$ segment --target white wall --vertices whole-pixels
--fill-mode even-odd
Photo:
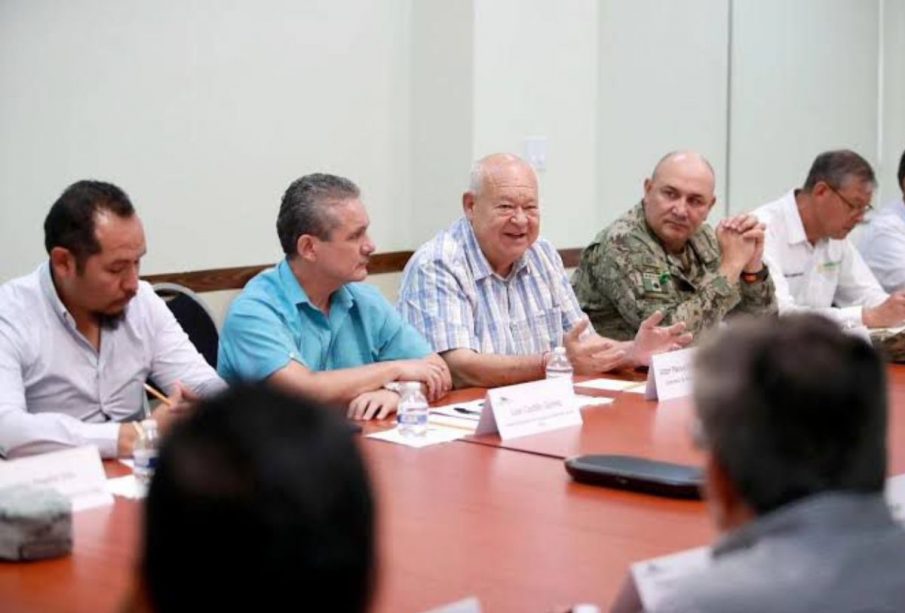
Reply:
[[[643,181],[664,154],[676,149],[694,149],[704,154],[715,167],[717,197],[721,201],[725,192],[728,5],[724,0],[686,0],[682,2],[666,2],[662,0],[602,0],[600,14],[599,65],[599,94],[597,142],[597,199],[602,221],[608,222],[638,202],[643,194]],[[720,217],[723,207],[719,202],[709,217],[712,222]]]
[[[872,163],[877,163],[877,124],[878,0],[735,0],[733,6],[731,104],[732,111],[730,160],[731,176],[730,200],[733,211],[746,211],[778,197],[790,189],[802,185],[815,156],[824,150],[846,148],[855,150]]]
[[[883,13],[883,110],[881,134],[881,157],[878,170],[879,188],[876,201],[882,204],[902,195],[896,175],[899,161],[905,149],[905,0],[881,0]]]
[[[397,222],[410,216],[409,145],[409,0],[236,1],[194,0],[77,1],[17,0],[0,3],[0,199],[2,205],[0,279],[20,274],[43,258],[41,222],[49,206],[67,184],[82,177],[108,178],[127,189],[145,222],[150,247],[144,270],[158,272],[263,263],[276,260],[280,254],[274,226],[281,194],[292,179],[317,169],[345,174],[360,184],[374,224],[374,234],[381,251],[410,246],[409,226]]]
[[[472,158],[499,150],[522,152],[526,136],[548,138],[547,170],[541,173],[544,234],[560,247],[583,246],[601,227],[639,199],[642,180],[665,151],[687,147],[703,151],[716,167],[718,196],[734,210],[747,210],[800,182],[816,152],[829,147],[855,147],[879,167],[882,199],[895,194],[895,165],[905,143],[905,0],[632,0],[345,0],[193,1],[4,0],[0,12],[0,281],[28,271],[43,258],[41,223],[50,204],[67,184],[83,176],[110,179],[129,190],[145,222],[150,248],[144,271],[152,273],[266,263],[280,257],[274,226],[280,196],[292,178],[320,169],[347,175],[362,185],[379,250],[412,249],[460,214],[459,199]],[[882,114],[878,117],[878,90],[882,89]],[[883,79],[877,79],[881,46]]]
[[[411,94],[411,123],[412,240],[410,246],[415,247],[461,215],[461,194],[465,189],[472,158],[473,118],[474,11],[471,2],[440,0],[415,0],[412,5]]]
[[[595,224],[586,220],[597,220],[595,173],[595,125],[597,113],[597,2],[593,0],[475,0],[474,56],[474,136],[473,153],[476,158],[497,151],[510,151],[523,154],[525,137],[546,137],[548,145],[547,169],[540,174],[541,189],[542,235],[561,247],[583,245],[593,236]]]

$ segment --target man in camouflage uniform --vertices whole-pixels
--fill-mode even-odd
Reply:
[[[695,334],[720,322],[728,313],[771,314],[776,312],[773,283],[762,261],[764,228],[752,215],[741,215],[723,220],[715,230],[703,222],[715,203],[713,169],[703,157],[693,152],[673,152],[664,157],[644,184],[644,198],[640,203],[600,233],[584,251],[572,281],[579,302],[599,334],[616,339],[632,338],[643,320],[658,309],[664,313],[666,323],[685,322],[687,329]]]

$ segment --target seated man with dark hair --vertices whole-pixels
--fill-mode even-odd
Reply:
[[[221,391],[226,386],[192,344],[169,309],[148,283],[139,280],[139,266],[147,248],[142,224],[127,194],[114,184],[87,180],[71,184],[52,206],[44,222],[45,244],[49,258],[32,273],[0,285],[0,456],[9,458],[83,445],[95,445],[103,457],[130,456],[139,431],[129,422],[144,415],[144,384],[149,378],[170,395],[170,404],[161,404],[152,414],[162,433],[196,397]]]
[[[844,333],[831,321],[816,315],[798,315],[781,318],[780,323],[746,322],[731,327],[697,354],[694,399],[700,425],[700,442],[706,451],[705,470],[706,493],[713,520],[724,535],[714,548],[709,568],[678,583],[661,611],[692,612],[901,611],[905,600],[905,533],[892,517],[883,496],[887,464],[887,406],[884,367],[874,350],[862,340]]]
[[[358,187],[347,178],[315,172],[293,182],[284,193],[277,219],[277,233],[285,255],[284,261],[254,277],[231,305],[223,326],[218,355],[218,370],[228,382],[266,382],[326,404],[346,406],[350,419],[383,419],[395,412],[400,399],[395,387],[399,381],[421,381],[430,400],[441,398],[452,386],[449,369],[418,332],[402,318],[375,287],[362,282],[368,275],[368,262],[376,247],[368,235],[370,222]]]
[[[200,406],[193,416],[175,426],[161,448],[156,472],[148,492],[138,592],[126,609],[158,611],[299,610],[361,612],[369,607],[375,576],[374,505],[368,477],[349,427],[334,413],[284,395],[272,388],[238,388]]]
[[[791,190],[780,198],[756,209],[754,213],[766,226],[764,257],[773,277],[779,313],[817,312],[847,327],[888,328],[905,324],[905,290],[889,294],[882,288],[848,236],[871,209],[876,180],[872,166],[861,156],[850,149],[823,152],[816,157],[801,188]]]

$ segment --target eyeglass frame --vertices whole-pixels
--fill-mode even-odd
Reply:
[[[874,208],[872,203],[868,202],[865,206],[859,206],[853,203],[847,198],[836,188],[830,184],[826,183],[827,187],[833,192],[848,206],[850,210],[859,214],[865,214],[871,212]]]

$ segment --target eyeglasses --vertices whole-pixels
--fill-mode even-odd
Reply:
[[[831,185],[827,184],[827,187],[837,195],[853,212],[862,213],[867,213],[874,209],[871,203],[861,206],[857,205],[844,196],[835,188]]]

